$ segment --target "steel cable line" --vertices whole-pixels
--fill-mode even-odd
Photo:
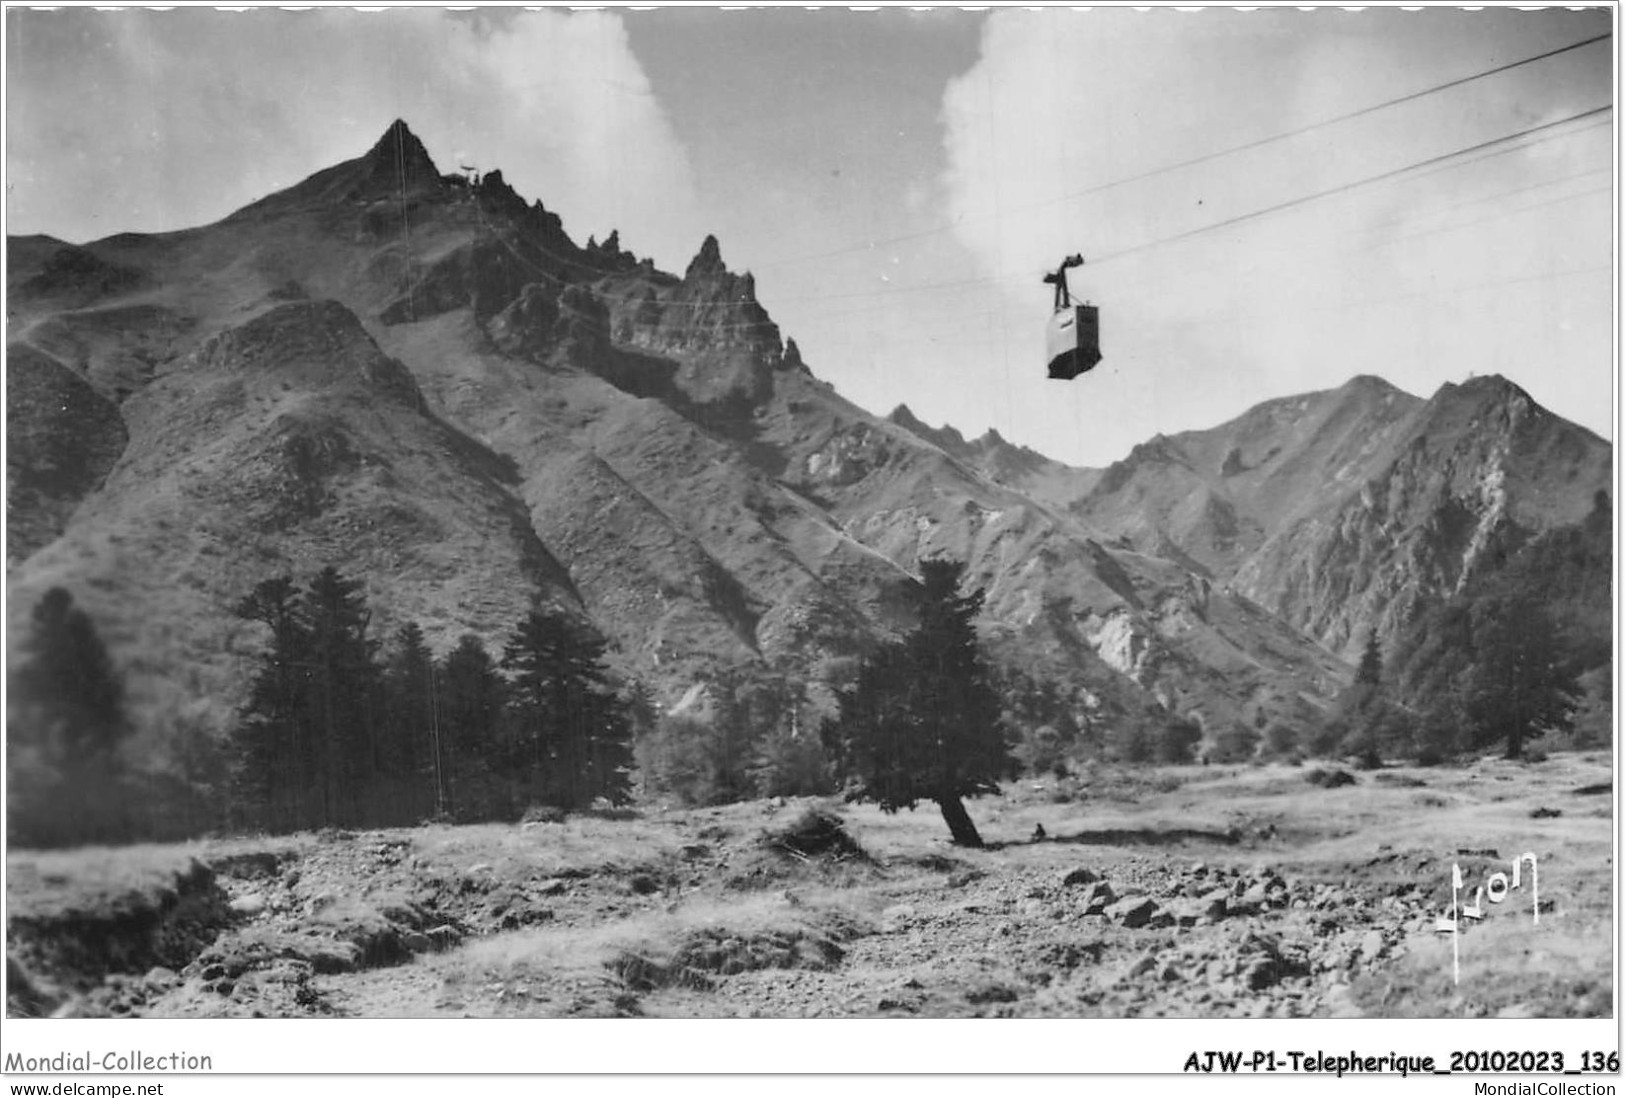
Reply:
[[[963,218],[951,223],[846,248],[770,261],[759,266],[764,269],[873,250],[879,246],[919,239],[949,231],[962,224],[986,222],[1008,213],[1045,208],[1238,153],[1252,150],[1457,87],[1581,48],[1611,38],[1613,33],[1607,32],[1561,47],[1313,123],[1294,129],[1089,187],[1072,193],[975,218]]]
[[[1612,104],[1607,104],[1561,119],[1529,127],[1514,134],[1492,139],[1461,149],[1312,193],[1267,207],[1188,230],[1166,237],[1095,258],[1089,262],[1096,265],[1143,251],[1248,222],[1261,217],[1402,176],[1476,152],[1493,148],[1514,140],[1612,110]]]
[[[1302,314],[1343,312],[1356,309],[1367,309],[1404,301],[1440,298],[1515,285],[1558,280],[1612,271],[1612,263],[1583,267],[1412,291],[1357,300],[1345,300],[1327,304],[1296,307]],[[1240,320],[1266,315],[1272,310],[1260,308],[1240,313],[1210,313],[1160,324],[1158,330],[1167,331],[1213,325],[1216,318],[1227,321]]]
[[[1569,202],[1611,193],[1613,187],[1605,186],[1571,193],[1484,215],[1467,222],[1434,227],[1349,250],[1341,254],[1355,255],[1401,244],[1420,238],[1463,229],[1503,217],[1510,217]],[[1609,266],[1593,266],[1543,274],[1486,282],[1338,304],[1306,307],[1306,311],[1320,312],[1341,311],[1415,297],[1428,297],[1488,287],[1517,284],[1549,278],[1564,278],[1613,269]],[[1161,331],[1212,324],[1215,318],[1233,319],[1268,314],[1268,308],[1238,313],[1232,310],[1203,313],[1183,319],[1158,323]],[[1604,169],[1564,177],[1459,204],[1450,208],[1465,208],[1496,199],[1598,174]],[[960,314],[959,319],[972,331],[987,329],[996,312],[983,311],[975,314]],[[908,341],[894,346],[924,346],[940,342],[935,334],[932,338]],[[968,337],[955,335],[955,343],[973,342]],[[991,345],[996,341],[989,339],[974,341]],[[837,314],[842,317],[858,312]]]
[[[1052,205],[1216,159],[1306,134],[1321,128],[1346,121],[1459,86],[1610,38],[1609,32],[1560,48],[1415,92],[1275,135],[1216,152],[1202,155],[1123,179],[1097,185],[1075,193],[1039,203],[1035,206]]]
[[[1260,218],[1278,212],[1418,172],[1423,169],[1448,170],[1458,166],[1448,162],[1612,110],[1609,104],[1409,164],[1222,220],[1089,259],[1087,266],[1093,266]],[[808,300],[833,300],[863,297],[879,297],[1015,281],[1010,276],[983,276],[974,278],[906,287],[794,298],[777,298],[779,303]],[[1521,145],[1489,155],[1500,155],[1527,147]],[[1540,138],[1535,142],[1555,139],[1565,134]],[[1489,157],[1476,157],[1466,163],[1474,163]]]
[[[1455,285],[1372,298],[1298,307],[1299,311],[1307,313],[1333,313],[1366,308],[1404,300],[1442,297],[1484,289],[1542,281],[1563,279],[1613,270],[1611,263],[1480,282]],[[1272,306],[1264,306],[1242,312],[1231,310],[1206,312],[1176,320],[1158,321],[1157,328],[1162,332],[1213,325],[1217,320],[1232,321],[1269,315],[1276,311]],[[992,320],[993,313],[965,318],[973,335],[979,327],[984,334],[992,331],[992,326],[981,322]],[[974,340],[967,335],[953,339],[956,345],[977,344],[991,347],[1003,343],[995,336]],[[935,346],[941,341],[934,336],[892,344],[893,348]]]
[[[412,264],[412,251],[410,243],[410,229],[407,198],[407,187],[404,143],[401,134],[397,132],[395,136],[397,176],[398,180],[402,231],[401,236],[402,251],[405,253],[408,275]],[[407,281],[407,290],[409,315],[415,316],[414,288],[410,276]]]
[[[1321,313],[1346,311],[1410,299],[1439,297],[1481,289],[1573,277],[1613,270],[1611,263],[1480,282],[1461,284],[1365,299],[1299,307],[1300,311]],[[1567,194],[1485,215],[1463,223],[1435,227],[1358,248],[1343,254],[1355,255],[1401,244],[1417,239],[1470,227],[1502,217],[1512,217],[1572,201],[1612,193],[1612,186],[1605,186]],[[1161,330],[1179,329],[1213,324],[1216,319],[1230,320],[1268,315],[1274,308],[1265,307],[1239,312],[1233,310],[1213,311],[1159,324]],[[1589,172],[1565,177],[1558,183],[1599,173]],[[1537,189],[1538,185],[1505,192],[1511,194]]]
[[[1429,228],[1342,251],[1340,255],[1357,255],[1424,237],[1467,228],[1492,220],[1561,203],[1609,193],[1607,186],[1561,195],[1543,202],[1528,203],[1508,209],[1495,211],[1469,221]],[[1611,174],[1611,167],[1565,175],[1471,199],[1445,207],[1439,213],[1472,208],[1526,193],[1602,174]],[[813,316],[811,320],[813,326],[839,325],[842,321],[883,311],[895,306],[884,302]],[[954,318],[973,329],[978,329],[1002,313],[997,310],[980,309],[970,313],[958,309]],[[1345,231],[1325,240],[1350,239],[1368,234],[1374,230],[1403,224],[1404,218],[1389,218],[1354,231]],[[1190,274],[1213,268],[1214,263],[1182,268],[1181,274]],[[1268,251],[1277,253],[1297,245],[1284,245]],[[1008,277],[985,279],[989,282],[1014,281]],[[720,328],[747,327],[751,326],[724,324]],[[792,300],[815,301],[821,298],[802,298]],[[958,285],[978,285],[979,280]],[[932,284],[938,286],[955,284]]]
[[[1509,217],[1581,199],[1613,193],[1612,184],[1558,196],[1544,201],[1527,203],[1504,210],[1487,213],[1466,221],[1436,226],[1374,242],[1346,253],[1356,255],[1395,246],[1431,236],[1468,229],[1502,217]],[[1522,188],[1508,194],[1515,194],[1536,188]]]
[[[1495,201],[1530,191],[1599,174],[1610,174],[1613,168],[1603,168],[1558,177],[1522,187],[1497,192],[1444,207],[1444,211],[1462,209]],[[1315,238],[1315,243],[1345,238],[1405,223],[1404,217],[1390,217],[1353,232],[1343,231],[1329,237]],[[1507,155],[1540,142],[1557,139],[1553,137],[1545,137],[1529,144],[1497,151],[1467,162],[1473,165],[1496,156]],[[1216,259],[1194,266],[1183,267],[1180,273],[1185,274],[1209,270],[1218,265],[1223,259]],[[1263,254],[1272,254],[1302,246],[1302,240],[1263,250]],[[1452,165],[1422,173],[1423,177],[1457,166]],[[1575,129],[1575,134],[1599,127],[1599,123]],[[1143,281],[1148,275],[1142,275],[1139,281]],[[1356,249],[1354,254],[1367,249]]]
[[[1474,157],[1461,164],[1448,163],[1463,156],[1500,146],[1612,109],[1611,104],[1600,107],[1391,170],[1224,220],[1149,241],[1090,260],[1088,266],[1097,266],[1108,261],[1143,252],[1332,196],[1418,172],[1424,176],[1473,164],[1498,156],[1510,154],[1543,142],[1560,139],[1595,127],[1582,127],[1570,132],[1542,135],[1534,140]],[[1018,282],[1015,276],[996,275],[883,289],[874,289],[833,294],[774,298],[776,306],[800,302],[890,298],[902,294],[963,289]],[[856,316],[893,307],[888,301],[829,315],[836,317]]]

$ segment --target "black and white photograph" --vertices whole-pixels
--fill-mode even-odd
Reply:
[[[100,1038],[85,1062],[48,1060],[76,1025],[205,1020],[223,1041],[265,1019],[364,1020],[1251,1020],[1606,1021],[1609,1044],[1439,1044],[1430,1071],[1617,1074],[1615,796],[1616,6],[831,8],[5,7],[5,1015],[31,1042],[7,1072],[221,1071],[201,1046]],[[1137,1052],[1142,1071],[1202,1072],[1196,1042]],[[297,1070],[285,1045],[234,1071]],[[1345,1030],[1321,1029],[1311,1044],[1348,1054]]]

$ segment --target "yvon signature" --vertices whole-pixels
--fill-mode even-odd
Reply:
[[[1464,887],[1463,874],[1458,863],[1452,862],[1452,901],[1449,915],[1437,919],[1435,928],[1438,932],[1452,934],[1452,940],[1455,983],[1460,984],[1459,938],[1464,920],[1481,920],[1484,916],[1483,901],[1487,898],[1490,904],[1499,904],[1506,901],[1511,892],[1523,890],[1522,868],[1528,862],[1528,881],[1534,925],[1538,926],[1540,912],[1538,892],[1538,861],[1534,852],[1527,852],[1512,860],[1510,879],[1507,873],[1498,871],[1491,874],[1474,890],[1471,904],[1461,904],[1461,893]]]

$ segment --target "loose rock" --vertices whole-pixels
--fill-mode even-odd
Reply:
[[[1145,895],[1123,898],[1105,909],[1105,915],[1114,922],[1131,929],[1147,925],[1160,908],[1155,901]]]

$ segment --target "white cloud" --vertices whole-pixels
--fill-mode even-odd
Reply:
[[[515,188],[562,214],[579,239],[619,228],[624,243],[668,266],[684,266],[702,238],[690,162],[632,52],[620,16],[606,12],[522,12],[504,26],[482,34],[463,27],[451,40],[453,63],[461,66],[473,102],[453,122],[482,168],[500,166]]]
[[[31,12],[13,30],[9,51],[13,190],[9,213],[18,230],[92,236],[119,231],[169,229],[208,221],[329,165],[365,152],[396,116],[406,119],[445,172],[471,157],[483,171],[500,168],[516,190],[558,212],[578,240],[619,226],[625,243],[668,264],[685,262],[701,237],[688,158],[630,49],[619,14],[550,9],[461,17],[442,11],[398,8],[368,13],[344,10],[219,12],[201,9]]]

